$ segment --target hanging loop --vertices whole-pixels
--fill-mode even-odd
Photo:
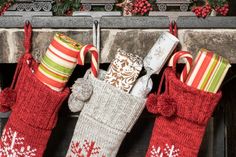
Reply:
[[[177,38],[178,38],[178,30],[177,26],[176,21],[171,21],[169,25],[169,32]],[[174,51],[175,52],[177,52],[177,46]]]
[[[26,54],[30,53],[31,47],[31,43],[32,31],[32,27],[30,22],[28,21],[30,20],[26,20],[25,22],[24,29],[25,36],[24,37],[24,44],[25,52]]]
[[[171,34],[178,38],[178,32],[177,25],[175,21],[171,21],[169,25],[169,30]]]

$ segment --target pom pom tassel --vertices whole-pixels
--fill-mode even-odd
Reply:
[[[147,100],[146,105],[149,112],[156,114],[162,114],[160,115],[167,117],[171,117],[174,113],[175,115],[176,109],[176,101],[168,95],[167,94],[163,94],[159,96],[158,96],[154,94],[150,94]]]
[[[0,111],[2,112],[6,112],[10,110],[13,105],[16,101],[16,92],[13,90],[9,88],[4,89],[2,92],[1,90],[0,97]]]
[[[74,85],[73,85],[71,89],[72,89],[72,93],[69,98],[68,103],[69,108],[72,112],[76,112],[81,111],[84,105],[84,102],[89,100],[93,92],[93,87],[90,81],[87,80],[83,78],[80,78],[76,80]]]
[[[164,95],[160,95],[157,100],[157,107],[158,113],[159,113],[164,116],[166,117],[170,117],[175,114],[177,105],[176,106],[176,101],[171,97],[168,95],[162,94]]]
[[[146,100],[146,105],[147,109],[150,113],[157,114],[158,113],[157,108],[157,96],[155,94],[151,93],[148,97],[147,102]]]

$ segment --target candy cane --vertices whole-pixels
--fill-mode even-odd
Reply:
[[[82,48],[80,52],[80,54],[78,58],[78,64],[80,65],[84,65],[85,61],[85,55],[86,57],[87,53],[90,53],[92,58],[91,59],[91,65],[92,73],[94,77],[97,77],[98,73],[98,67],[99,69],[98,63],[98,59],[99,55],[98,54],[98,50],[92,45],[86,45],[83,47]]]
[[[180,80],[184,83],[187,78],[187,76],[191,68],[192,63],[193,59],[192,55],[188,52],[182,51],[178,51],[180,52],[176,52],[171,58],[169,62],[168,66],[175,68],[178,61],[179,59],[180,61],[181,57],[186,64],[180,76]]]

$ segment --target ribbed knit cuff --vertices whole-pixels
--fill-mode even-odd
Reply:
[[[24,86],[18,85],[22,88],[18,90],[17,95],[16,104],[14,105],[12,110],[18,115],[18,119],[34,127],[42,129],[51,129],[54,127],[57,120],[57,113],[63,101],[65,100],[69,93],[69,89],[65,88],[62,92],[57,92],[53,90],[38,80],[34,75],[29,67],[27,67],[23,70],[25,71],[24,75],[27,75],[23,78],[25,79],[22,83],[24,82]]]
[[[167,81],[168,95],[174,99],[176,101],[177,105],[177,114],[178,116],[197,123],[200,124],[207,124],[208,121],[221,97],[221,92],[215,93],[217,94],[207,92],[188,86],[184,83],[179,80],[176,76],[175,71],[170,68],[167,68],[165,72],[166,81]]]
[[[91,75],[89,75],[88,80],[92,83],[93,87],[93,93],[91,97],[84,107],[82,111],[83,114],[88,115],[92,117],[98,121],[115,129],[126,132],[129,132],[142,112],[145,106],[145,101],[147,100],[140,98],[136,97],[117,88],[99,79],[95,78]]]
[[[97,157],[115,157],[120,146],[127,132],[129,132],[135,123],[139,116],[143,110],[145,105],[145,99],[138,98],[126,93],[119,89],[103,81],[103,76],[104,71],[100,70],[99,79],[94,77],[87,72],[84,78],[91,82],[93,88],[93,92],[89,100],[86,101],[78,119],[70,146],[66,157],[75,156],[90,156],[92,151],[94,153],[93,155]]]

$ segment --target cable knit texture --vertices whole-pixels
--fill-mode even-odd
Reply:
[[[0,142],[0,156],[3,157],[42,157],[52,130],[57,122],[57,117],[58,111],[62,103],[69,93],[69,89],[67,88],[61,92],[57,92],[51,89],[47,86],[42,83],[37,79],[33,73],[38,65],[29,52],[29,48],[26,47],[26,54],[19,60],[13,81],[10,92],[8,93],[15,92],[14,99],[11,100],[12,105],[10,105],[12,111],[2,134]],[[25,42],[25,45],[29,45],[29,42]],[[11,97],[13,97],[12,94],[7,95]]]
[[[39,81],[34,75],[31,68],[27,65],[26,60],[22,59],[24,64],[28,66],[22,66],[26,69],[21,70],[21,76],[25,76],[23,81],[21,77],[18,77],[18,79],[21,83],[17,82],[18,86],[21,86],[17,93],[16,101],[12,108],[12,112],[6,125],[3,132],[0,144],[0,157],[6,157],[12,155],[15,153],[17,157],[24,157],[28,155],[30,157],[42,157],[48,141],[51,131],[54,127],[57,121],[57,114],[60,106],[69,93],[69,89],[67,88],[62,92],[57,92],[51,89]],[[32,62],[36,63],[32,58]]]
[[[131,129],[143,110],[145,105],[145,99],[138,98],[131,95],[113,86],[102,81],[103,78],[96,79],[90,74],[87,79],[90,81],[93,87],[93,91],[92,95],[88,101],[85,101],[85,104],[80,114],[69,149],[67,153],[67,157],[88,156],[88,157],[93,156],[89,153],[93,152],[95,157],[115,157],[120,145],[128,131],[129,133]],[[84,143],[89,146],[85,147],[83,145]],[[105,73],[101,69],[100,73]],[[99,76],[104,76],[103,74]]]
[[[163,94],[157,95],[152,94],[148,97],[147,104],[147,108],[151,113],[159,114],[156,118],[148,151],[145,157],[161,157],[159,156],[168,157],[172,156],[175,157],[197,157],[199,149],[205,130],[205,128],[217,104],[221,97],[221,91],[216,94],[206,92],[190,87],[183,83],[177,78],[174,70],[170,68],[167,68],[164,73],[165,81],[165,90]],[[176,106],[176,111],[171,114],[163,114],[157,106],[166,106]],[[159,89],[162,85],[161,83]]]

